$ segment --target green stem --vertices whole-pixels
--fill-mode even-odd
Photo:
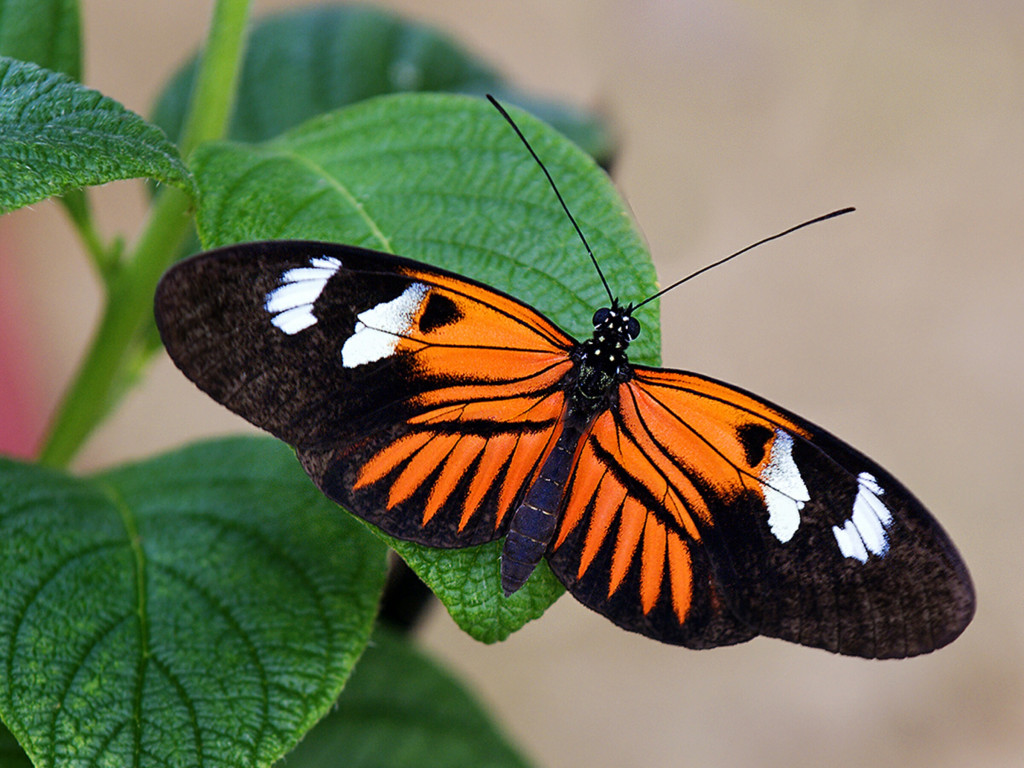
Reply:
[[[173,188],[163,190],[152,209],[148,224],[137,245],[132,258],[123,265],[110,282],[105,309],[88,353],[61,405],[40,456],[40,462],[53,466],[66,466],[87,437],[114,406],[128,349],[142,325],[149,320],[152,292],[143,292],[143,285],[150,284],[154,287],[165,262],[169,262],[188,232],[190,199],[184,192]]]
[[[186,158],[200,143],[221,138],[225,135],[232,110],[243,61],[250,0],[217,0],[209,34],[193,91],[191,108],[182,132],[179,151]]]
[[[94,429],[113,408],[126,388],[137,358],[129,353],[146,332],[152,320],[152,297],[160,276],[173,261],[189,231],[191,200],[185,192],[166,186],[153,204],[145,227],[132,252],[118,269],[109,275],[107,300],[101,321],[85,359],[59,408],[40,456],[40,461],[51,466],[66,466]],[[225,133],[241,66],[250,0],[217,0],[206,45],[181,143],[181,154],[185,156],[200,143],[222,137]]]
[[[95,267],[105,283],[109,282],[112,274],[117,265],[120,254],[120,247],[116,242],[110,245],[105,244],[96,228],[86,190],[80,189],[71,191],[61,197],[61,202],[74,226],[84,247],[92,259]]]

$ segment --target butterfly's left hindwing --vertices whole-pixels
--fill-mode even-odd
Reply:
[[[295,446],[307,471],[327,495],[394,536],[437,546],[468,546],[499,538],[533,473],[559,432],[566,397],[560,385],[571,364],[567,355],[573,340],[523,303],[465,278],[398,257],[345,246],[303,242],[266,242],[234,246],[194,257],[170,269],[157,290],[156,311],[162,338],[173,360],[201,389],[241,416]]]
[[[974,598],[969,576],[947,535],[910,492],[877,464],[814,425],[736,388],[683,372],[636,367],[631,380],[620,385],[615,407],[597,418],[581,449],[567,495],[568,502],[550,561],[555,572],[577,598],[623,626],[667,642],[699,647],[730,643],[765,634],[850,655],[896,657],[925,653],[948,643],[960,633],[973,615]]]

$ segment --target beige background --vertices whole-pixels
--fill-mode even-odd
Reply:
[[[741,384],[826,426],[888,466],[926,501],[957,541],[974,574],[980,603],[976,620],[959,641],[936,655],[908,662],[870,663],[762,639],[739,647],[699,653],[665,646],[623,632],[566,598],[505,644],[484,647],[458,632],[443,612],[432,614],[422,633],[425,644],[470,681],[530,757],[545,766],[1020,766],[1024,760],[1024,517],[1020,504],[1024,367],[1024,5],[1017,0],[777,2],[393,0],[382,4],[450,30],[526,88],[605,110],[618,129],[622,150],[615,177],[647,235],[662,279],[672,279],[765,235],[835,207],[854,204],[860,212],[788,239],[701,279],[665,300],[665,362]],[[86,342],[97,312],[98,290],[65,221],[53,204],[41,204],[0,221],[0,242],[22,287],[17,301],[40,355],[41,399],[52,405]],[[143,113],[183,53],[201,40],[211,1],[142,2],[107,0],[86,3],[87,82]],[[79,466],[92,467],[170,447],[200,435],[240,431],[244,425],[202,397],[163,360],[85,450]],[[141,210],[138,186],[119,183],[100,193],[105,229],[137,233]],[[257,13],[286,3],[255,2]]]

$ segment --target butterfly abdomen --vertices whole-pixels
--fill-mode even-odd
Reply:
[[[581,425],[568,420],[555,445],[543,463],[536,478],[513,515],[503,549],[501,560],[501,579],[503,591],[507,596],[518,590],[525,582],[546,553],[557,526],[563,502],[564,491],[573,463],[575,452],[583,433]]]

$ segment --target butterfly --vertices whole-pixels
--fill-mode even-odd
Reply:
[[[612,300],[594,313],[592,337],[579,342],[528,304],[473,279],[404,257],[341,244],[306,241],[263,241],[234,245],[195,256],[172,267],[158,285],[154,311],[165,348],[184,374],[219,403],[295,447],[301,465],[325,495],[393,537],[435,547],[460,549],[504,538],[499,572],[506,596],[520,588],[543,557],[573,597],[622,627],[667,643],[703,648],[735,644],[763,634],[848,655],[879,658],[915,656],[945,646],[963,632],[974,612],[974,593],[966,567],[946,533],[912,493],[883,468],[823,429],[749,392],[695,373],[631,364],[626,351],[642,330],[631,305]]]

